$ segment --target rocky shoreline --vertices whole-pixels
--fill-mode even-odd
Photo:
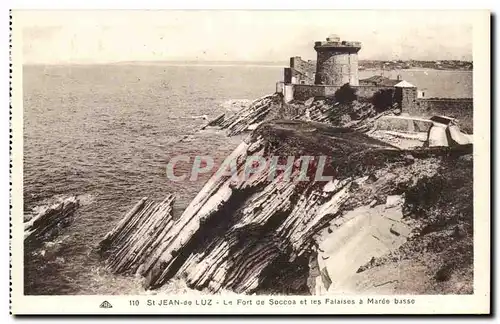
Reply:
[[[109,267],[116,273],[130,273],[130,269],[143,277],[145,289],[159,289],[173,281],[181,281],[191,289],[212,293],[224,291],[247,294],[323,294],[344,292],[455,293],[471,293],[472,281],[470,257],[472,253],[472,146],[420,148],[403,150],[362,133],[379,114],[368,105],[354,105],[354,111],[339,114],[338,125],[320,123],[329,112],[321,98],[301,105],[295,118],[285,120],[275,119],[291,108],[280,105],[279,95],[271,95],[257,100],[229,119],[222,118],[210,126],[227,129],[229,135],[248,133],[247,139],[240,144],[226,160],[236,163],[238,175],[244,172],[244,159],[249,156],[259,156],[267,161],[276,156],[327,156],[331,158],[324,172],[334,179],[328,182],[306,181],[292,182],[277,178],[270,180],[269,170],[254,178],[237,180],[230,176],[212,177],[177,220],[168,222],[168,227],[154,245],[148,243],[147,248],[135,247],[142,255],[132,257],[128,269]],[[152,234],[163,228],[147,231],[141,226],[136,226],[123,233],[119,226],[112,232],[119,237]],[[435,189],[451,191],[449,196],[437,195]],[[168,219],[170,213],[165,209],[158,217]],[[111,252],[101,246],[108,263]],[[459,163],[463,172],[452,172]],[[457,183],[464,183],[464,189],[457,189]],[[458,255],[462,263],[451,261]],[[107,235],[106,245],[114,244]],[[312,106],[315,114],[305,112]],[[291,175],[297,175],[299,171],[293,168]],[[451,282],[461,282],[461,287],[455,286]],[[456,190],[461,196],[452,199]],[[425,262],[437,258],[438,262]],[[143,242],[152,242],[146,237]]]

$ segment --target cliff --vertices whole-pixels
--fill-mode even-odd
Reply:
[[[465,243],[472,235],[468,224],[472,224],[470,188],[473,182],[465,182],[466,190],[457,193],[463,200],[460,209],[454,209],[448,196],[431,194],[435,187],[452,193],[463,178],[451,171],[457,160],[463,162],[464,175],[472,172],[470,160],[472,149],[471,145],[454,148],[436,148],[401,150],[348,128],[337,128],[313,122],[273,120],[261,124],[226,160],[225,168],[230,167],[231,173],[219,172],[212,177],[175,222],[171,223],[154,246],[136,262],[130,265],[145,277],[145,289],[158,289],[172,280],[182,280],[192,289],[215,293],[225,290],[247,294],[319,294],[333,292],[357,292],[373,288],[375,283],[388,290],[386,282],[399,280],[381,272],[374,274],[378,266],[395,267],[403,259],[413,265],[420,249],[436,242],[431,233],[440,233],[440,237],[454,237],[456,231],[462,238],[453,246],[446,246],[440,261],[434,263],[428,272],[418,273],[420,282],[432,284],[439,280],[471,281],[457,262],[449,265],[451,254],[463,255],[466,260],[473,247]],[[275,167],[264,167],[249,173],[248,161],[264,161],[263,166],[273,165],[273,161],[286,162],[289,157],[293,157],[290,165],[279,173]],[[400,280],[399,291],[410,293],[417,291]],[[128,235],[135,238],[139,231],[149,236],[139,223]],[[400,270],[407,276],[412,276],[412,267]],[[361,285],[369,273],[372,285]],[[434,257],[439,253],[426,247],[427,253]],[[438,273],[444,266],[446,275],[440,277]],[[323,168],[320,156],[327,158]],[[317,178],[318,173],[331,179]],[[299,157],[316,157],[308,161]],[[117,273],[127,269],[115,269]]]
[[[283,104],[281,94],[276,93],[272,95],[268,95],[254,101],[242,109],[229,116],[223,114],[208,123],[204,128],[209,127],[214,127],[226,130],[228,136],[232,136],[247,132],[251,132],[262,123],[276,119],[283,119],[300,120],[325,123],[338,127],[347,127],[362,132],[370,130],[375,120],[384,115],[393,115],[400,114],[400,110],[390,107],[383,111],[377,110],[372,103],[365,101],[360,101],[356,100],[351,103],[338,103],[332,98],[312,97],[304,102],[296,101]]]

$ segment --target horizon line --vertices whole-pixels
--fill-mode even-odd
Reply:
[[[51,62],[23,62],[22,65],[102,65],[125,64],[129,64],[144,63],[148,64],[163,63],[190,63],[190,65],[218,65],[213,63],[218,63],[221,65],[231,65],[231,63],[235,64],[239,63],[241,65],[256,65],[281,67],[288,66],[289,60],[208,60],[126,60],[124,61],[73,61]],[[428,62],[449,61],[473,63],[473,60],[445,59],[435,59],[431,60],[415,59],[359,59],[360,62],[366,61],[383,62],[408,62],[412,61],[419,62]],[[310,61],[315,61],[313,60],[307,59]],[[274,64],[280,64],[278,65],[272,65]]]

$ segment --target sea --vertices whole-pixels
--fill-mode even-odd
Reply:
[[[138,278],[114,275],[105,270],[94,248],[128,211],[144,196],[160,202],[168,193],[175,193],[174,217],[180,215],[208,178],[208,173],[194,181],[175,182],[166,177],[166,165],[174,155],[208,155],[220,162],[239,144],[241,137],[228,138],[222,131],[200,129],[207,121],[227,111],[227,101],[242,99],[253,100],[274,92],[276,82],[283,79],[283,67],[274,65],[214,64],[181,65],[134,63],[100,65],[27,65],[23,67],[24,157],[24,213],[51,203],[56,199],[74,195],[79,196],[82,203],[71,224],[52,242],[48,242],[25,255],[25,294],[48,295],[87,294],[136,294],[144,292]],[[393,77],[397,75],[420,87],[428,89],[429,95],[437,97],[472,97],[472,72],[423,70],[407,71],[360,71],[361,78],[383,73]],[[187,168],[178,172],[189,172]]]

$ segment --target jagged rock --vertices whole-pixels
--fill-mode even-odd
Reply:
[[[225,113],[223,113],[221,114],[201,128],[203,130],[208,127],[211,127],[220,126],[220,124],[224,122],[225,118]]]
[[[317,122],[326,123],[342,127],[352,128],[360,132],[368,132],[372,130],[374,126],[374,122],[382,116],[399,114],[399,111],[392,109],[378,113],[373,104],[369,102],[354,101],[353,103],[341,104],[330,99],[326,100],[316,98],[310,103],[308,102],[301,105],[307,109],[296,108],[297,113],[285,117],[297,120],[309,120]]]
[[[272,110],[278,110],[277,106],[281,105],[281,96],[276,93],[271,95],[267,95],[251,102],[249,105],[238,111],[234,114],[226,118],[225,115],[218,116],[217,118],[209,122],[204,128],[208,126],[217,126],[221,129],[226,129],[229,136],[234,136],[246,131],[255,129],[259,124],[263,122]]]
[[[353,103],[345,104],[340,104],[329,99],[327,100],[312,97],[304,102],[299,102],[283,103],[281,94],[275,93],[258,99],[245,106],[234,114],[228,117],[223,114],[217,117],[201,129],[203,129],[209,126],[215,126],[221,129],[226,129],[229,136],[234,136],[246,131],[250,131],[255,129],[263,122],[267,120],[283,118],[294,120],[310,121],[330,124],[336,126],[352,128],[360,132],[368,132],[373,129],[375,121],[382,116],[389,115],[399,114],[398,110],[392,109],[378,113],[373,104],[369,102],[354,101]]]
[[[254,133],[250,142],[241,144],[231,155],[228,160],[236,163],[237,177],[213,177],[191,203],[166,237],[162,245],[145,266],[148,276],[147,287],[152,288],[159,287],[178,271],[185,276],[189,286],[199,289],[208,288],[215,292],[223,288],[243,293],[254,292],[277,264],[279,259],[281,265],[288,263],[301,262],[302,258],[306,258],[315,232],[335,216],[343,202],[349,197],[349,189],[353,180],[346,171],[344,177],[328,182],[302,181],[288,181],[283,178],[286,172],[279,177],[269,180],[269,170],[246,179],[244,162],[250,146],[255,155],[268,159],[275,155],[287,156],[328,154],[342,148],[344,154],[337,159],[344,161],[335,167],[353,169],[345,159],[351,154],[356,154],[364,150],[381,149],[396,151],[392,147],[363,135],[346,130],[336,130],[325,126],[298,122],[282,121],[264,124]],[[299,175],[301,168],[291,167],[290,174],[292,179]]]
[[[315,99],[316,98],[312,97],[308,99],[304,102],[304,104],[306,107],[310,107],[314,101]]]
[[[146,198],[141,199],[126,215],[104,238],[98,245],[98,251],[101,255],[106,257],[106,267],[115,273],[120,273],[135,274],[143,264],[157,248],[171,228],[173,224],[172,211],[174,199],[173,195],[169,194],[162,202],[157,203]]]
[[[436,157],[470,154],[472,146],[457,148],[425,148],[409,151],[402,150],[351,129],[330,127],[324,124],[289,120],[273,120],[262,124],[232,152],[220,169],[212,177],[175,222],[168,221],[165,227],[157,226],[161,234],[149,233],[133,244],[135,251],[143,251],[141,243],[155,241],[145,253],[139,252],[140,262],[123,261],[122,272],[140,267],[140,273],[146,277],[145,289],[157,289],[173,278],[183,278],[189,287],[199,290],[208,290],[213,293],[228,290],[238,293],[308,293],[311,286],[308,282],[310,257],[320,250],[319,269],[325,269],[332,283],[328,290],[339,288],[342,278],[346,279],[372,257],[387,251],[386,243],[398,240],[398,244],[407,240],[404,235],[396,236],[390,233],[391,224],[398,221],[390,212],[402,217],[402,211],[396,208],[386,209],[384,205],[369,207],[376,188],[385,196],[390,195],[391,187],[410,186],[427,174],[426,163],[440,163]],[[366,246],[367,254],[358,254],[354,242],[349,253],[338,251],[333,254],[329,245],[318,246],[322,239],[321,231],[332,225],[333,229],[329,235],[339,240],[339,246],[345,246],[339,233],[351,235],[346,225],[347,211],[363,207],[362,214],[358,209],[355,221],[369,229],[371,219],[378,223],[382,234],[367,230],[354,237]],[[287,167],[277,173],[275,169],[268,167],[258,172],[248,172],[248,157],[261,157],[269,166],[276,157],[281,164],[285,164],[290,156],[295,157]],[[324,181],[314,178],[320,166],[315,159],[308,162],[308,172],[304,173],[300,171],[307,161],[297,158],[305,156],[329,157],[320,175],[333,177]],[[409,152],[415,157],[415,162],[408,166],[404,160]],[[310,178],[297,182],[299,176],[305,176]],[[139,232],[142,225],[137,224],[135,231]],[[320,282],[329,283],[325,276]],[[355,263],[343,261],[346,257]],[[375,173],[375,180],[369,178]]]
[[[58,235],[62,228],[66,227],[71,223],[73,215],[80,205],[79,199],[75,196],[71,196],[54,203],[51,205],[41,210],[37,214],[27,216],[24,223],[24,240],[29,243],[36,242],[42,242],[51,239]]]
[[[338,129],[319,124],[296,121],[273,121],[261,125],[247,142],[243,142],[226,160],[235,165],[236,174],[214,175],[186,209],[183,214],[166,235],[158,248],[144,265],[147,288],[158,288],[175,275],[184,277],[189,287],[197,289],[208,289],[213,292],[226,289],[241,293],[259,292],[275,277],[278,269],[300,268],[307,272],[307,260],[315,243],[315,235],[333,219],[342,213],[344,204],[355,195],[359,184],[369,178],[364,174],[369,174],[390,164],[404,161],[406,153],[389,145],[348,129]],[[268,161],[274,156],[328,155],[333,158],[328,164],[323,175],[335,175],[335,179],[325,182],[311,181],[286,181],[283,176],[290,174],[292,180],[299,175],[300,163],[292,166],[275,178],[270,177],[270,170],[245,178],[245,158],[250,155],[262,157]],[[448,154],[446,150],[429,150],[415,155],[422,157]],[[295,280],[298,273],[287,273]]]

